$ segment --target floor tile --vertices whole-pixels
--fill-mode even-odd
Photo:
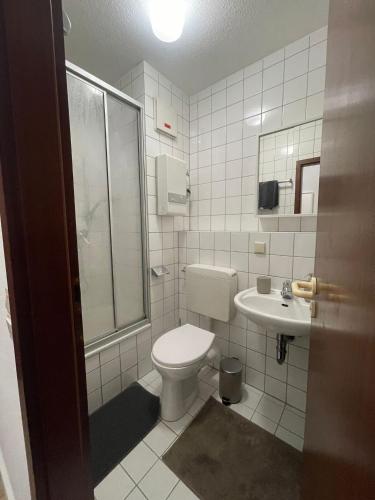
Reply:
[[[198,397],[197,398],[188,410],[188,413],[193,416],[196,416],[204,405],[206,401]]]
[[[273,434],[275,433],[277,426],[277,424],[269,419],[265,416],[255,411],[251,419],[252,422],[261,427],[265,430]]]
[[[104,479],[94,490],[95,498],[98,500],[123,500],[132,490],[135,486],[135,484],[124,470],[119,464],[112,472],[107,475]]]
[[[136,483],[140,481],[155,463],[158,459],[157,455],[145,444],[141,442],[122,460],[121,465],[129,475]]]
[[[142,378],[143,381],[147,384],[151,384],[154,380],[158,378],[159,374],[155,369],[154,369]]]
[[[202,367],[200,371],[199,372],[198,377],[202,379],[203,381],[208,376],[212,369],[212,368],[206,365],[207,366]]]
[[[304,417],[301,417],[301,413],[286,407],[283,413],[280,421],[280,425],[284,428],[303,438],[304,434],[305,425],[305,421]]]
[[[219,373],[216,369],[208,367],[204,367],[201,371],[199,375],[199,378],[210,385],[211,385],[217,389],[218,389],[219,385]]]
[[[236,403],[238,404],[233,404],[229,406],[230,409],[241,415],[250,421],[255,409],[250,408],[247,406],[241,403]]]
[[[169,447],[176,438],[176,434],[170,430],[164,423],[161,422],[146,436],[144,440],[147,445],[160,457]]]
[[[163,421],[170,429],[178,435],[182,433],[191,422],[193,420],[193,416],[188,413],[185,414],[185,415],[178,420],[173,422]]]
[[[149,384],[148,389],[151,387],[156,390],[159,394],[159,395],[161,394],[162,386],[162,382],[161,378],[156,378]]]
[[[147,385],[146,390],[152,394],[159,397],[161,394],[161,382],[160,385],[155,385],[151,384]]]
[[[253,388],[246,384],[243,384],[242,393],[242,398],[241,403],[249,407],[250,408],[255,409],[258,405],[262,397],[263,393],[257,389]]]
[[[141,385],[142,387],[147,388],[147,387],[149,384],[144,381],[145,380],[140,379],[136,381],[138,382],[137,383]]]
[[[277,437],[285,442],[291,446],[299,450],[300,451],[302,451],[303,447],[303,439],[295,434],[287,430],[280,426],[277,429],[275,436]]]
[[[215,391],[215,387],[201,380],[199,380],[198,383],[199,397],[204,400],[207,400]]]
[[[177,476],[159,459],[155,464],[138,485],[138,486],[147,498],[149,500],[165,500],[171,492],[175,485],[177,484],[178,480]]]
[[[130,495],[126,497],[126,500],[147,500],[146,498],[141,491],[137,488],[135,488],[130,494]]]
[[[272,397],[267,395],[263,395],[263,396],[255,410],[274,422],[278,423],[284,410],[285,404],[278,400]]]
[[[198,497],[181,481],[179,481],[179,482],[172,492],[168,498],[168,500],[198,500]]]

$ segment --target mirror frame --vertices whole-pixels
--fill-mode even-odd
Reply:
[[[295,197],[294,210],[294,214],[301,214],[301,205],[302,183],[302,172],[303,168],[307,166],[320,165],[320,156],[301,160],[298,160],[296,163],[295,189]],[[316,215],[315,213],[310,215]]]

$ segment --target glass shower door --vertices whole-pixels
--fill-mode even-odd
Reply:
[[[81,294],[84,340],[88,343],[115,330],[111,250],[110,220],[109,215],[106,146],[104,92],[74,76],[67,74],[74,183],[76,218]]]
[[[105,347],[106,343],[118,340],[134,329],[148,323],[148,314],[146,233],[144,223],[144,206],[142,193],[143,165],[140,150],[140,108],[133,104],[107,90],[105,84],[96,79],[87,82],[88,75],[67,73],[68,88],[77,230],[84,338],[86,346],[94,349]]]
[[[117,327],[122,327],[140,320],[144,317],[144,290],[142,256],[142,233],[139,165],[138,122],[138,113],[134,108],[109,95],[107,99],[108,123],[108,135],[110,198],[110,205],[112,232],[112,246],[115,306],[115,315]]]

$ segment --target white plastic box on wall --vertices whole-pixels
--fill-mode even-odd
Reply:
[[[156,121],[155,126],[157,131],[161,132],[175,138],[177,137],[177,113],[174,108],[170,105],[166,103],[159,98],[155,98],[155,109]]]
[[[157,190],[158,215],[188,215],[187,179],[187,169],[186,162],[166,154],[156,156]]]

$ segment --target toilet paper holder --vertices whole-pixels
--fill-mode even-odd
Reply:
[[[167,267],[163,265],[159,265],[161,266],[155,266],[151,268],[153,274],[157,277],[161,277],[165,275],[169,275],[170,273]]]

